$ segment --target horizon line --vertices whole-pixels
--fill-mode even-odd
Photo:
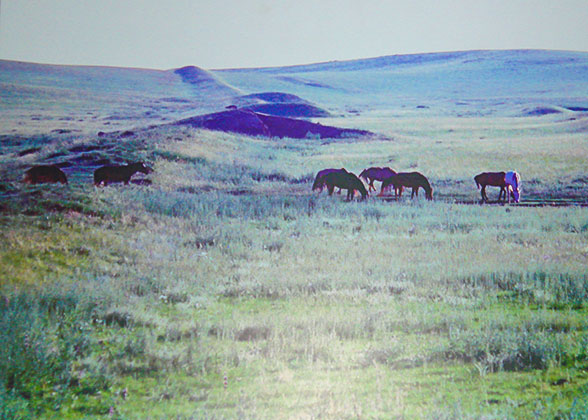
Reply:
[[[177,67],[164,68],[131,66],[125,66],[105,64],[80,64],[62,63],[38,61],[29,61],[20,59],[0,58],[0,61],[25,64],[69,67],[100,68],[138,70],[160,71],[164,72],[171,71],[186,67],[196,67],[203,70],[216,72],[227,71],[263,70],[297,68],[301,67],[325,65],[335,63],[348,63],[356,61],[368,61],[391,57],[425,56],[430,55],[457,54],[461,54],[481,52],[512,52],[533,51],[573,53],[588,53],[588,51],[540,48],[506,48],[502,49],[486,49],[454,50],[412,53],[387,54],[379,56],[365,57],[346,59],[337,59],[322,61],[294,64],[244,67],[208,68],[193,64],[188,64]]]

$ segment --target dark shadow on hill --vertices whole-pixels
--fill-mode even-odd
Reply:
[[[260,104],[247,107],[247,109],[256,112],[276,116],[296,118],[327,117],[331,116],[328,112],[320,108],[306,104],[293,104],[283,103],[275,104]]]
[[[348,129],[328,126],[292,118],[268,115],[244,109],[232,109],[226,111],[193,117],[175,122],[173,125],[188,125],[193,127],[244,134],[254,136],[301,138],[341,138],[373,135],[373,133],[364,130]]]
[[[264,92],[240,96],[233,100],[233,104],[238,108],[250,110],[259,113],[277,116],[296,118],[328,117],[332,115],[327,111],[307,101],[296,95],[282,92]]]
[[[541,116],[553,114],[559,114],[563,112],[558,107],[550,106],[539,106],[529,109],[525,109],[523,112],[523,116]]]

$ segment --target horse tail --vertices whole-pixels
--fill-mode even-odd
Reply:
[[[476,184],[478,189],[480,189],[481,185],[480,184],[479,179],[478,177],[480,176],[476,176],[475,175],[474,180]]]

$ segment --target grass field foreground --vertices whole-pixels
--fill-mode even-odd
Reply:
[[[0,398],[3,417],[230,418],[397,418],[461,419],[466,418],[586,418],[588,381],[587,297],[588,211],[581,206],[557,207],[488,206],[458,204],[462,200],[478,201],[471,168],[492,169],[511,132],[496,132],[479,121],[449,122],[453,130],[441,136],[436,122],[414,132],[391,126],[392,139],[325,142],[251,138],[172,127],[137,132],[138,146],[118,149],[127,158],[147,158],[155,169],[150,186],[93,188],[89,169],[77,171],[70,186],[24,186],[18,183],[26,158],[4,170],[0,277],[4,278],[0,302]],[[538,158],[519,160],[525,197],[562,192],[584,195],[583,134],[545,128],[545,120],[528,128],[515,119],[508,128],[517,132],[520,148]],[[362,203],[309,192],[316,169],[345,166],[353,171],[386,160],[397,170],[412,168],[428,174],[436,191],[436,200],[388,202],[372,197]],[[107,137],[77,140],[88,145],[110,141]],[[493,141],[471,140],[481,133]],[[560,146],[547,147],[555,137]]]

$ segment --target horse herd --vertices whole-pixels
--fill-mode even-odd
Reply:
[[[343,168],[337,169],[332,168],[319,171],[316,176],[312,187],[313,191],[322,191],[326,185],[329,195],[332,195],[335,187],[339,187],[339,192],[343,189],[347,189],[347,200],[352,200],[357,190],[361,194],[362,200],[368,197],[370,191],[376,191],[373,181],[381,181],[381,196],[393,187],[397,198],[401,197],[405,188],[412,188],[411,197],[418,196],[419,189],[423,188],[427,200],[433,200],[433,189],[425,176],[418,172],[396,172],[388,167],[371,167],[362,171],[359,177]],[[520,198],[520,175],[516,172],[511,171],[507,172],[484,172],[473,177],[476,184],[481,190],[482,201],[488,201],[486,186],[493,186],[500,187],[499,201],[502,199],[510,201],[511,197],[518,203]],[[137,162],[124,165],[109,165],[100,167],[94,171],[94,185],[98,186],[112,183],[123,182],[128,185],[131,177],[138,172],[147,174],[153,171],[142,162]],[[23,182],[28,184],[51,183],[69,183],[65,174],[57,165],[35,165],[25,172]],[[362,180],[369,186],[367,190]]]
[[[146,174],[151,173],[153,170],[145,165],[143,162],[137,162],[125,165],[109,165],[100,167],[94,171],[94,186],[104,185],[105,186],[111,183],[122,182],[128,185],[130,179],[135,173],[140,172]],[[23,182],[27,184],[54,183],[68,184],[67,178],[64,172],[56,165],[36,165],[27,170],[24,177]]]
[[[326,185],[329,195],[332,195],[335,187],[347,190],[347,199],[351,200],[357,190],[364,200],[369,194],[362,180],[368,185],[369,191],[376,191],[374,181],[382,182],[380,196],[393,187],[397,198],[401,197],[404,188],[411,188],[411,198],[418,197],[419,188],[423,188],[427,200],[433,200],[433,189],[425,176],[418,172],[396,172],[388,167],[371,167],[362,171],[359,177],[343,168],[338,169],[332,168],[322,170],[318,172],[311,190],[321,192]],[[488,199],[486,192],[486,186],[495,186],[500,187],[499,201],[503,198],[510,203],[511,196],[517,204],[520,199],[520,175],[514,171],[508,172],[484,172],[473,177],[476,184],[481,190],[482,201],[487,203]]]

